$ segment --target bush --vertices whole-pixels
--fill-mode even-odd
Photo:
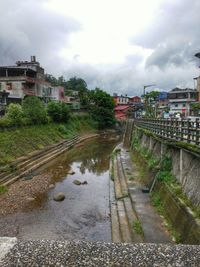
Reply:
[[[52,120],[52,121],[56,122],[60,122],[61,120],[62,114],[61,105],[58,104],[60,103],[55,102],[51,102],[53,101],[49,102],[47,108],[47,112],[50,117]]]
[[[55,122],[66,122],[68,121],[70,116],[69,115],[69,110],[68,106],[64,103],[56,102],[49,102],[47,108],[47,112],[51,119]]]
[[[61,116],[61,121],[66,122],[69,120],[70,116],[70,112],[69,107],[64,103],[63,102],[59,103],[61,106],[62,115]]]
[[[0,128],[5,128],[13,126],[12,125],[12,123],[10,119],[5,116],[1,118],[0,119]]]
[[[39,124],[46,123],[48,122],[48,118],[47,114],[46,109],[42,101],[38,98],[34,96],[30,96],[32,97],[27,97],[23,100],[22,107],[24,114],[30,124]]]
[[[98,127],[99,129],[103,129],[107,127],[112,127],[114,125],[115,121],[114,114],[112,110],[102,107],[92,107],[91,110],[91,115],[95,122],[96,121],[98,123]]]
[[[22,106],[19,104],[17,104],[11,103],[8,107],[5,119],[7,119],[8,126],[9,125],[16,125],[18,126],[23,124],[23,119],[24,115],[23,113]]]

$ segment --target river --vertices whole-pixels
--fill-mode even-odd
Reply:
[[[52,182],[55,186],[44,196],[39,206],[30,211],[12,214],[1,219],[1,223],[7,223],[7,227],[14,227],[17,229],[16,234],[17,238],[25,240],[30,239],[57,239],[62,240],[79,239],[93,241],[100,241],[111,242],[111,229],[109,199],[109,161],[112,151],[119,141],[120,136],[112,135],[106,135],[85,142],[80,144],[76,147],[60,156],[55,160],[39,170],[34,174],[47,174],[52,175]],[[57,202],[53,200],[54,195],[59,192],[65,193],[65,200],[61,202]],[[73,182],[74,180],[87,181],[87,184],[75,185]],[[67,174],[71,168],[76,173],[72,175]]]

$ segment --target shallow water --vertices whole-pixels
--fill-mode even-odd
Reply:
[[[111,231],[109,201],[109,159],[113,149],[119,141],[119,136],[114,135],[96,138],[80,144],[75,148],[63,154],[44,168],[39,170],[34,174],[53,174],[52,182],[56,186],[49,190],[37,207],[31,211],[10,215],[4,218],[1,222],[7,225],[7,231],[11,233],[21,239],[81,239],[93,241],[111,241]],[[63,192],[65,195],[65,200],[61,202],[54,201],[53,196],[58,192]],[[75,179],[82,181],[87,181],[87,184],[78,186],[73,183]],[[71,168],[76,174],[72,175],[67,174]]]

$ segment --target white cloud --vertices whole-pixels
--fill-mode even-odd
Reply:
[[[100,87],[110,92],[126,93],[132,95],[142,93],[142,89],[145,84],[156,83],[159,88],[168,90],[178,85],[183,86],[193,86],[193,79],[199,72],[192,61],[194,52],[200,51],[200,40],[198,29],[200,22],[199,10],[200,4],[199,0],[178,0],[174,1],[170,0],[83,0],[22,0],[18,1],[10,0],[0,0],[0,64],[12,64],[17,60],[28,60],[29,56],[35,54],[47,71],[57,76],[63,74],[68,78],[75,76],[79,76],[85,79],[88,84],[89,88]]]

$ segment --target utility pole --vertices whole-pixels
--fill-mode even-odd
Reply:
[[[155,84],[152,84],[148,85],[144,85],[144,91],[143,96],[144,100],[145,112],[146,114],[148,103],[147,105],[147,101],[145,101],[145,97],[146,91],[145,93],[146,88],[153,86],[155,86]]]
[[[145,93],[146,88],[153,86],[157,85],[156,84],[153,84],[149,85],[144,85],[144,89],[143,93],[144,97],[145,95],[146,91]]]

